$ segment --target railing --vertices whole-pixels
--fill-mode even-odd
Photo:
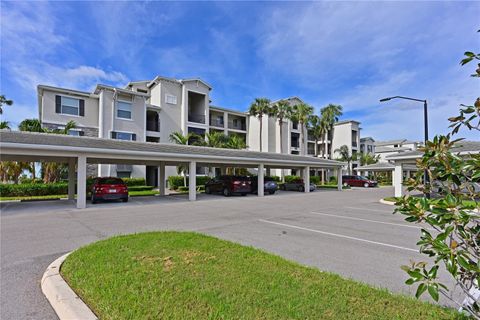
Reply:
[[[223,128],[224,126],[224,122],[222,118],[222,120],[216,119],[214,119],[210,118],[210,122],[209,120],[211,126],[221,127]]]
[[[246,128],[246,124],[245,123],[241,123],[236,125],[232,122],[229,122],[228,124],[228,128],[231,129],[240,130],[244,130],[245,132]]]
[[[158,121],[147,121],[146,126],[146,130],[149,131],[160,132],[160,125]]]
[[[205,124],[205,115],[201,114],[188,114],[188,121],[191,122],[200,123]]]
[[[292,141],[291,143],[291,147],[295,148],[299,148],[300,147],[299,142],[296,142]]]

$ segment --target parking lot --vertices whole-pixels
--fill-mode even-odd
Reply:
[[[200,195],[197,202],[189,202],[186,195],[176,195],[164,197],[134,198],[128,203],[105,203],[89,206],[85,209],[77,211],[69,201],[57,201],[1,204],[1,221],[1,319],[50,319],[56,317],[40,291],[39,282],[42,274],[49,263],[62,254],[94,241],[114,235],[155,230],[190,230],[205,233],[244,244],[253,246],[298,262],[396,292],[412,294],[413,289],[403,284],[407,277],[399,266],[422,258],[415,246],[419,233],[419,226],[407,224],[400,215],[392,215],[393,207],[378,203],[379,199],[393,195],[393,187],[371,189],[357,188],[340,192],[332,190],[318,190],[312,193],[284,192],[263,197],[224,197],[220,195]]]

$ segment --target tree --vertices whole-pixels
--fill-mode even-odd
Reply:
[[[347,171],[350,176],[351,172],[351,162],[357,160],[357,158],[356,154],[351,154],[347,145],[343,145],[339,148],[334,150],[334,152],[338,152],[340,156],[339,160],[342,161],[347,162]]]
[[[193,133],[188,133],[187,135],[183,135],[182,133],[177,131],[170,134],[169,137],[170,141],[176,144],[184,145],[188,145],[189,144],[189,140],[193,137]],[[177,166],[177,173],[179,174],[183,174],[184,178],[184,186],[185,188],[187,184],[186,180],[186,176],[188,172],[188,166],[183,164]]]
[[[301,140],[301,149],[305,153],[305,141],[306,132],[305,134],[307,124],[310,117],[313,113],[313,109],[314,108],[309,105],[304,103],[300,103],[300,104],[294,106],[293,109],[292,115],[292,119],[300,124]]]
[[[9,130],[11,129],[8,121],[1,121],[0,124],[0,129]]]
[[[222,132],[217,131],[213,131],[211,132],[207,132],[205,135],[205,141],[203,145],[208,147],[219,148],[225,148],[225,146],[229,140],[229,136],[226,135]]]
[[[22,121],[19,123],[18,128],[20,131],[37,132],[45,132],[45,130],[46,129],[42,128],[41,123],[38,119],[26,119]]]
[[[0,95],[0,115],[3,114],[3,106],[6,105],[10,106],[13,105],[13,101],[6,98],[5,95]]]
[[[432,192],[432,185],[423,183],[423,173],[426,169],[430,181],[435,183],[436,199],[421,198],[407,195],[396,202],[397,207],[395,211],[407,216],[405,220],[411,223],[422,223],[430,228],[422,228],[419,242],[420,252],[433,261],[431,268],[426,261],[414,262],[407,266],[401,266],[410,277],[405,283],[409,285],[417,284],[416,296],[419,297],[426,292],[437,302],[440,294],[453,301],[475,319],[480,319],[480,305],[474,294],[479,292],[480,276],[480,208],[478,186],[480,182],[480,154],[461,155],[451,151],[452,147],[462,143],[460,139],[452,139],[462,126],[469,130],[480,130],[480,96],[472,105],[461,105],[459,116],[450,118],[452,130],[447,136],[437,135],[421,149],[424,153],[421,159],[417,160],[418,173],[404,183],[409,191]],[[464,293],[466,297],[463,303],[456,302],[448,293],[449,288],[438,279],[437,272],[442,264],[457,285]],[[480,55],[467,51],[460,64],[464,65],[474,60],[480,60]],[[472,76],[480,77],[480,65]],[[471,200],[470,204],[464,201]],[[434,229],[435,233],[428,230]]]
[[[315,156],[318,156],[318,148],[319,140],[323,138],[325,136],[326,130],[327,128],[323,119],[316,115],[312,115],[309,120],[309,125],[311,132],[312,135],[315,140]]]
[[[270,116],[276,117],[278,121],[280,130],[280,153],[283,153],[283,141],[281,140],[283,137],[283,126],[284,120],[289,119],[290,119],[292,112],[292,108],[287,100],[281,100],[280,101],[276,103],[271,107],[270,112]]]
[[[358,159],[360,163],[361,166],[372,164],[374,164],[378,162],[380,158],[380,154],[375,156],[369,153],[362,153],[359,157]]]
[[[321,109],[321,113],[322,123],[323,121],[326,128],[326,136],[324,140],[324,152],[328,151],[327,150],[328,140],[328,132],[332,131],[335,123],[338,122],[339,117],[343,114],[343,106],[339,105],[330,104],[325,107]]]
[[[259,136],[260,140],[259,139],[260,145],[260,152],[262,152],[262,148],[263,120],[262,122],[263,118],[264,115],[268,115],[270,112],[270,100],[266,98],[256,98],[254,102],[251,105],[248,112],[250,116],[258,117],[260,122],[260,132]]]
[[[244,138],[239,135],[235,134],[231,134],[233,135],[228,136],[228,139],[225,145],[226,148],[233,149],[246,149],[247,147],[246,143]]]

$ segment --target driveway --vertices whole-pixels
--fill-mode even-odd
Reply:
[[[105,203],[78,210],[69,201],[59,201],[1,204],[1,319],[55,319],[55,314],[40,291],[40,279],[45,269],[54,259],[67,252],[94,241],[119,234],[157,230],[192,230],[260,248],[306,265],[313,266],[396,292],[412,294],[414,289],[404,285],[406,277],[400,266],[408,263],[410,259],[422,259],[415,246],[420,231],[418,227],[405,223],[400,215],[392,215],[393,207],[377,203],[380,198],[393,195],[393,187],[374,189],[354,189],[341,192],[327,190],[310,193],[280,192],[276,195],[259,198],[255,196],[226,198],[214,195],[199,195],[199,201],[189,203],[184,195],[132,199],[128,204],[116,203]]]

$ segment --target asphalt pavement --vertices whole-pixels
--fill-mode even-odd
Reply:
[[[359,188],[340,192],[333,190],[324,190],[311,193],[283,192],[261,198],[254,196],[225,198],[218,195],[199,195],[197,202],[189,202],[185,195],[134,198],[128,203],[104,203],[90,206],[82,210],[75,209],[74,203],[66,200],[22,203],[0,203],[1,294],[0,319],[56,319],[55,314],[40,290],[40,280],[44,271],[53,260],[65,253],[92,242],[114,235],[157,230],[185,230],[201,232],[243,244],[250,245],[295,261],[392,291],[412,295],[415,289],[404,284],[407,277],[400,267],[412,260],[423,260],[416,247],[421,227],[405,223],[401,214],[392,215],[393,207],[378,203],[379,199],[393,195],[393,187],[370,189]]]

